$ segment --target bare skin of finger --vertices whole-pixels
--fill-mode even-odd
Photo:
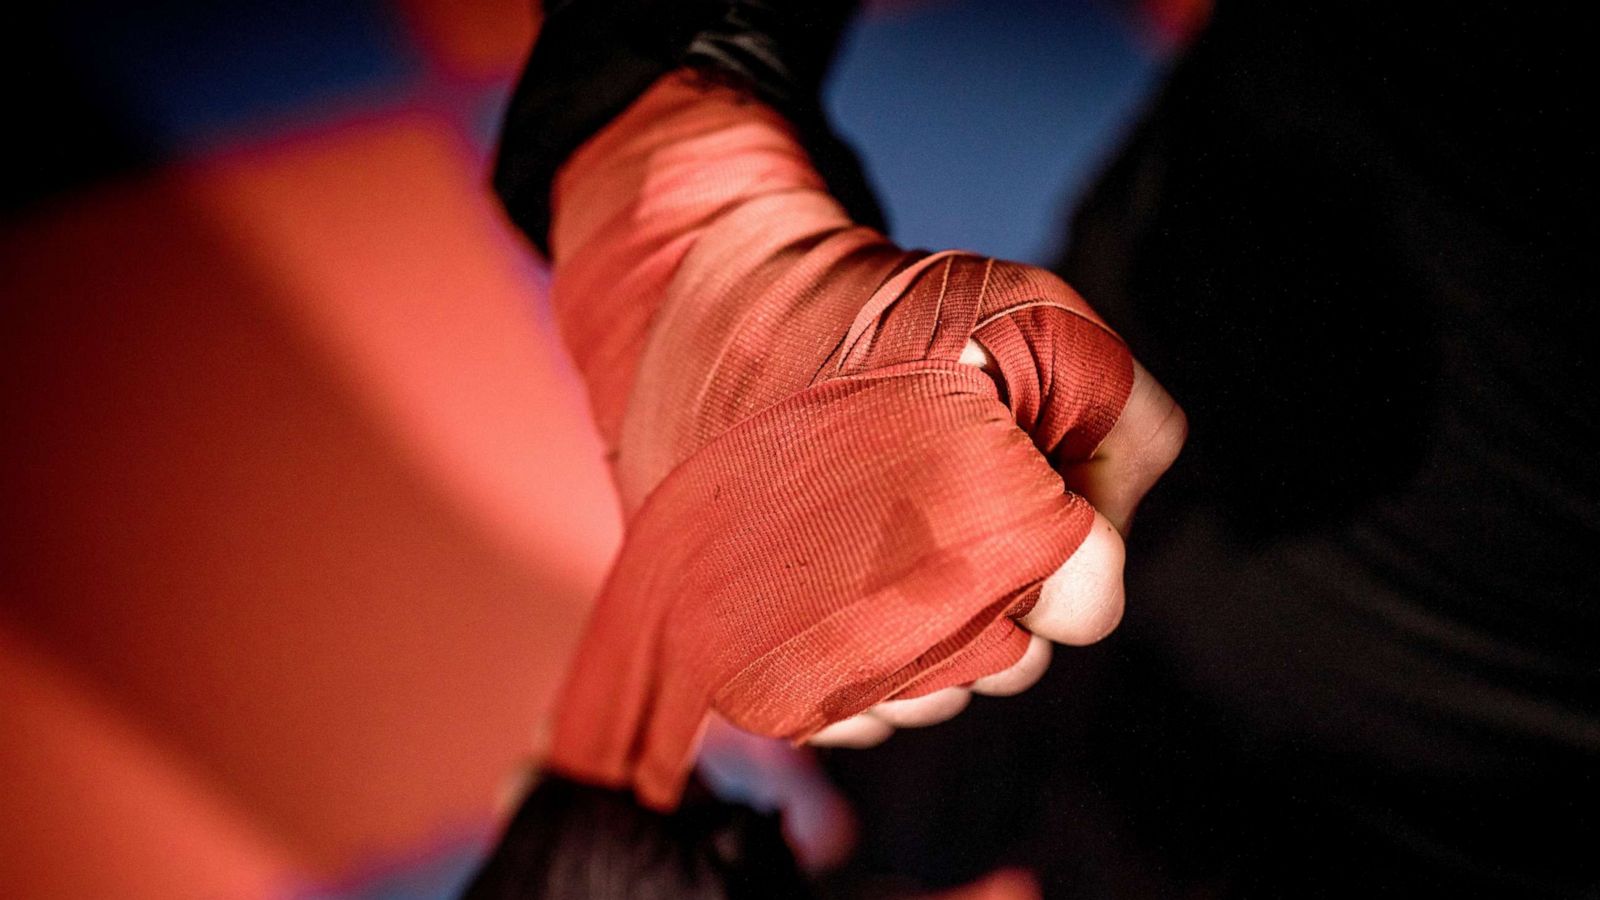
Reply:
[[[949,687],[924,696],[902,700],[887,701],[871,708],[865,714],[878,718],[892,727],[923,727],[949,720],[966,708],[971,698],[971,691],[964,687]]]
[[[1052,653],[1052,644],[1048,639],[1036,634],[1031,637],[1028,648],[1020,660],[1005,670],[979,679],[971,684],[971,691],[975,694],[989,696],[1011,696],[1021,693],[1036,684],[1048,668]]]
[[[1125,549],[1120,533],[1107,517],[1097,512],[1090,533],[1074,554],[1043,583],[1039,602],[1019,622],[1032,633],[1058,643],[1081,646],[1094,643],[1108,635],[1121,620],[1124,603],[1123,573]]]
[[[882,720],[866,713],[862,713],[829,725],[816,733],[806,742],[811,745],[822,747],[867,748],[881,743],[893,733],[894,728]]]
[[[1133,386],[1124,411],[1089,461],[1059,467],[1069,489],[1083,496],[1121,532],[1126,533],[1138,504],[1176,459],[1187,437],[1187,421],[1183,411],[1147,370],[1135,361]]]

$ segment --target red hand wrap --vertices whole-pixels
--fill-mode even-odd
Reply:
[[[1043,270],[954,252],[928,255],[900,250],[870,229],[853,226],[822,187],[784,122],[766,108],[677,74],[662,81],[569,161],[556,185],[553,300],[609,447],[627,521],[625,544],[597,604],[561,701],[550,765],[582,781],[635,789],[642,802],[661,809],[676,804],[705,718],[712,709],[748,731],[799,739],[883,700],[920,695],[1001,670],[1019,659],[1029,637],[1012,623],[1088,534],[1094,510],[1066,490],[1050,463],[1086,459],[1110,429],[1131,391],[1132,361],[1124,346],[1065,284]],[[987,374],[956,361],[969,337],[976,337],[998,361],[1010,407]]]

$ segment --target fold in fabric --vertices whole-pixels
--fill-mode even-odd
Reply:
[[[663,810],[676,805],[710,711],[749,731],[797,740],[884,700],[917,696],[1001,670],[1020,658],[1029,637],[1011,621],[1035,603],[1041,583],[1078,548],[1093,522],[1093,509],[1066,488],[1052,465],[1086,459],[1115,422],[1132,387],[1132,360],[1123,344],[1065,284],[1042,269],[956,252],[905,251],[846,218],[779,115],[729,88],[700,84],[687,72],[665,77],[567,161],[554,186],[552,297],[563,336],[585,381],[626,516],[625,542],[601,592],[561,697],[549,765],[570,778],[633,791],[644,804]],[[988,374],[956,360],[973,337],[997,359],[1005,394]]]

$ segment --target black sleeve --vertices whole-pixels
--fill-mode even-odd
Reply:
[[[681,807],[668,815],[639,807],[630,793],[589,786],[547,773],[531,791],[462,895],[463,900],[581,900],[585,898],[631,898],[635,900],[805,900],[813,895],[785,843],[777,816],[718,801],[697,781],[692,780]]]
[[[551,188],[557,170],[576,149],[618,115],[662,75],[682,67],[694,68],[710,79],[740,87],[788,118],[833,194],[859,223],[884,230],[883,216],[855,154],[830,128],[820,107],[820,90],[840,37],[857,5],[851,0],[552,0],[504,120],[493,179],[494,187],[514,223],[547,255]]]

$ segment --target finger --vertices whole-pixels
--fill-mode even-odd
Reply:
[[[921,697],[882,702],[867,710],[866,714],[875,717],[893,728],[910,727],[922,727],[943,722],[959,714],[970,702],[971,692],[962,686],[943,689]]]
[[[1019,622],[1032,633],[1059,643],[1082,646],[1096,642],[1111,632],[1121,620],[1124,603],[1123,571],[1125,550],[1120,534],[1107,517],[1097,512],[1089,534],[1068,560],[1044,582],[1038,602]]]
[[[807,742],[813,746],[832,747],[863,748],[875,746],[888,738],[893,732],[893,727],[876,717],[863,713],[827,726],[813,735]]]
[[[1040,635],[1034,634],[1023,656],[1019,661],[1001,672],[980,678],[971,684],[971,691],[975,694],[990,696],[1010,696],[1023,692],[1037,683],[1049,666],[1052,653],[1050,640]]]
[[[1121,532],[1126,533],[1138,503],[1176,459],[1187,436],[1187,419],[1174,400],[1142,366],[1135,362],[1132,390],[1122,413],[1090,460],[1059,467],[1069,489],[1083,496]]]

